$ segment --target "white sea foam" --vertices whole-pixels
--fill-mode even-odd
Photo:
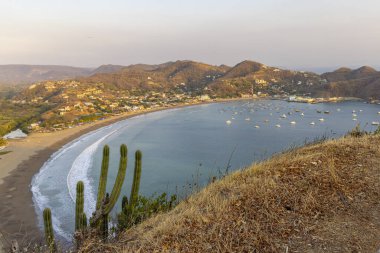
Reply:
[[[88,171],[92,166],[93,160],[93,156],[95,152],[103,141],[110,136],[115,133],[118,129],[117,129],[104,136],[84,150],[82,152],[75,160],[72,165],[67,178],[67,185],[70,196],[73,202],[75,202],[76,194],[76,185],[79,180],[83,181],[85,188],[84,197],[85,195],[85,212],[88,218],[95,210],[95,206],[96,202],[95,197],[95,193],[88,177]]]
[[[33,200],[37,208],[38,206],[38,211],[42,213],[43,209],[48,207],[53,208],[49,204],[48,198],[42,194],[41,189],[41,185],[46,177],[45,173],[50,169],[56,160],[68,151],[79,144],[80,140],[75,141],[71,142],[64,146],[57,152],[52,155],[44,164],[38,173],[33,177],[31,186],[31,190],[33,194]],[[63,229],[61,229],[62,225],[59,219],[56,216],[54,211],[52,214],[52,223],[53,221],[55,231],[61,236],[67,240],[71,240],[71,236],[69,233],[65,233]],[[41,219],[39,215],[39,219]]]
[[[65,154],[73,149],[93,136],[99,132],[112,127],[111,125],[88,133],[70,142],[65,145],[59,150],[52,155],[43,165],[38,173],[34,175],[32,179],[31,186],[31,190],[33,194],[33,201],[37,209],[37,213],[42,213],[43,209],[48,207],[52,209],[52,206],[50,205],[48,197],[43,194],[41,190],[41,186],[44,181],[48,178],[49,174],[54,166],[55,162]],[[72,234],[62,228],[62,224],[53,209],[52,212],[52,220],[54,225],[54,229],[56,233],[64,238],[69,241],[72,239]],[[86,173],[81,180],[88,181]],[[116,130],[101,139],[103,140],[118,130]],[[42,219],[40,214],[38,217],[41,225],[42,223]],[[74,179],[73,181],[75,184],[76,182]],[[72,170],[71,167],[69,174]],[[98,140],[96,143],[100,143]],[[70,196],[72,198],[71,193]],[[70,187],[69,190],[70,193]]]

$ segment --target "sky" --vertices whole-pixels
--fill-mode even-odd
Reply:
[[[223,64],[234,65],[245,59],[261,62],[268,65],[289,68],[313,69],[343,66],[354,67],[365,65],[380,67],[380,0],[374,0],[195,0],[189,1],[177,0],[5,0],[0,0],[0,64],[46,64],[94,67],[104,64],[115,64],[126,65],[140,63],[153,64],[177,60],[194,60],[216,65]]]

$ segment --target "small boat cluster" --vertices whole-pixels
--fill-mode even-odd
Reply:
[[[297,121],[306,121],[304,120],[315,118],[315,119],[308,122],[309,126],[314,126],[318,125],[317,122],[320,124],[324,123],[326,119],[337,113],[342,113],[345,111],[340,108],[334,109],[334,112],[327,110],[322,110],[318,109],[314,112],[316,115],[321,114],[326,116],[320,117],[313,116],[313,112],[310,112],[310,110],[304,110],[297,108],[291,108],[279,105],[272,103],[267,103],[247,102],[241,107],[230,107],[230,108],[221,110],[221,112],[227,113],[228,111],[232,111],[232,118],[225,121],[227,125],[233,124],[233,121],[241,115],[243,116],[245,121],[253,123],[254,128],[259,129],[264,125],[270,125],[270,121],[274,123],[273,126],[280,129],[282,125],[287,124],[293,126],[297,125]],[[364,112],[361,108],[360,110],[352,110],[351,116],[353,121],[358,121],[360,113]],[[251,114],[260,113],[260,120],[256,120],[255,121],[256,117],[247,117],[246,115],[247,113]],[[371,125],[376,126],[380,126],[380,120],[371,121]],[[263,118],[263,111],[269,111],[268,116]],[[277,113],[279,118],[275,118]],[[380,115],[380,111],[376,114]]]

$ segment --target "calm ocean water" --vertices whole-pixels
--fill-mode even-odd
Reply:
[[[101,161],[102,147],[107,143],[111,149],[111,154],[108,184],[108,191],[111,191],[117,171],[119,158],[119,146],[124,143],[128,146],[129,159],[126,178],[122,194],[129,196],[134,162],[134,152],[139,148],[143,153],[143,168],[140,193],[147,196],[164,192],[186,194],[189,184],[194,183],[205,185],[211,177],[227,170],[235,170],[264,159],[283,150],[323,136],[334,138],[344,135],[359,123],[366,131],[374,131],[377,127],[371,123],[380,121],[380,106],[367,104],[360,102],[348,102],[333,104],[304,104],[273,100],[261,100],[259,101],[241,101],[201,105],[152,113],[125,120],[89,133],[66,145],[49,159],[32,180],[33,199],[40,222],[43,208],[48,207],[52,208],[54,227],[59,235],[70,241],[74,227],[75,197],[75,186],[77,181],[82,180],[85,184],[85,209],[89,218],[94,207]]]

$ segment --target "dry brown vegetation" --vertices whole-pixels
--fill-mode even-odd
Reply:
[[[81,251],[86,252],[376,252],[380,247],[380,135],[360,137],[347,137],[304,147],[278,155],[269,160],[233,174],[212,184],[179,205],[169,213],[159,215],[124,233],[115,242],[105,245],[92,241],[86,242]]]
[[[3,146],[5,146],[7,143],[7,141],[1,137],[0,138],[0,147]]]

